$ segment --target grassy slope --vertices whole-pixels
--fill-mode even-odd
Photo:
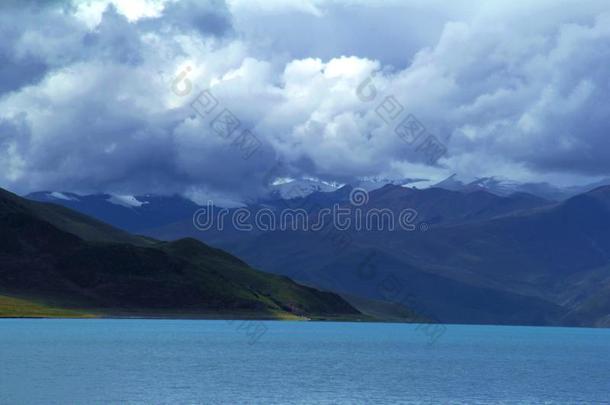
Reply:
[[[188,238],[163,245],[163,249],[178,257],[186,258],[200,267],[212,272],[215,267],[223,269],[222,276],[227,278],[237,285],[247,285],[249,290],[240,292],[244,298],[256,298],[265,302],[271,308],[277,307],[277,311],[301,315],[320,313],[332,316],[342,316],[350,313],[350,306],[338,296],[334,294],[320,291],[297,284],[286,277],[255,271],[249,268],[244,268],[245,263],[221,250],[212,248],[194,239]],[[340,311],[336,314],[329,312],[329,303]]]
[[[136,318],[162,318],[203,319],[223,319],[227,318],[244,319],[296,320],[305,320],[312,319],[280,311],[258,312],[236,311],[232,312],[224,311],[215,311],[207,312],[197,311],[193,312],[165,310],[152,311],[144,308],[140,309],[133,308],[128,310],[113,308],[81,310],[63,308],[55,304],[42,303],[36,300],[4,295],[0,295],[0,318],[68,318],[81,319],[104,318],[119,318],[123,317]],[[345,317],[351,320],[361,317]]]
[[[188,240],[166,243],[131,235],[66,209],[51,205],[26,201],[8,192],[0,191],[0,289],[5,296],[32,297],[37,301],[52,302],[53,306],[36,305],[28,300],[13,300],[7,305],[4,316],[20,316],[24,314],[63,313],[57,308],[79,309],[104,315],[171,316],[178,314],[209,317],[225,314],[229,317],[252,317],[286,319],[311,318],[358,318],[363,316],[338,296],[299,285],[286,278],[257,272],[235,257],[194,240]]]
[[[38,303],[30,300],[0,295],[0,318],[12,317],[13,318],[92,318],[96,316],[89,313],[73,310],[65,309]]]

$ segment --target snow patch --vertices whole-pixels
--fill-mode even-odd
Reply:
[[[48,195],[56,199],[58,199],[70,201],[78,201],[78,199],[76,198],[60,192],[52,192]]]
[[[123,206],[129,208],[136,208],[140,207],[148,202],[142,202],[138,200],[133,196],[127,195],[112,195],[106,200],[109,202],[116,205]]]
[[[271,187],[272,192],[278,195],[283,199],[292,199],[301,197],[305,197],[315,192],[331,192],[340,188],[340,185],[311,178],[305,178],[303,179],[286,181],[276,182]]]

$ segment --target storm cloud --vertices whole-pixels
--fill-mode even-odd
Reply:
[[[466,177],[501,176],[524,181],[546,181],[569,184],[610,175],[609,119],[610,113],[610,5],[605,1],[476,2],[406,1],[208,1],[138,1],[45,2],[7,3],[0,8],[0,165],[0,186],[22,193],[43,189],[84,192],[205,194],[237,199],[257,197],[277,177],[313,177],[342,183],[363,176],[440,179],[454,172]],[[410,114],[447,149],[442,157],[431,160],[396,133],[396,126]],[[232,134],[221,134],[212,121],[225,109],[240,125]],[[208,116],[193,109],[193,102],[210,94],[217,106]],[[238,139],[247,129],[259,146],[249,155]]]

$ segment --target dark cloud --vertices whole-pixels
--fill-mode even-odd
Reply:
[[[355,1],[229,1],[167,2],[162,10],[152,2],[115,3],[99,2],[4,8],[0,18],[4,41],[0,45],[0,161],[3,166],[0,185],[22,192],[44,189],[89,192],[144,193],[148,192],[222,196],[236,200],[260,195],[273,178],[311,176],[330,181],[346,181],[365,176],[439,178],[456,171],[467,176],[496,175],[528,181],[571,181],[610,174],[607,115],[610,108],[610,82],[605,68],[610,62],[610,9],[605,2],[590,1],[558,9],[550,0],[530,5],[505,2],[457,2],[445,7],[444,2],[390,1],[384,5]],[[411,113],[449,149],[438,161],[428,161],[422,151],[397,136],[395,126]],[[241,123],[232,136],[220,136],[210,123],[225,108]],[[209,116],[199,116],[189,105],[203,89],[210,89],[218,106]],[[245,158],[238,137],[247,128],[261,144],[257,152]],[[380,113],[389,96],[400,105],[400,115],[386,123]],[[357,90],[367,78],[375,97],[362,98]],[[524,18],[533,13],[542,17],[538,19]]]
[[[2,79],[0,82],[0,94],[16,90],[24,86],[35,83],[44,77],[48,70],[48,66],[41,61],[34,58],[26,58],[18,61],[14,60],[8,55],[0,55],[0,76]]]
[[[82,51],[90,58],[100,60],[107,62],[113,62],[136,65],[142,62],[143,58],[141,54],[142,45],[140,34],[135,25],[131,24],[124,15],[121,15],[114,6],[109,5],[102,15],[101,21],[94,31],[86,33],[83,37],[82,43],[83,47]]]

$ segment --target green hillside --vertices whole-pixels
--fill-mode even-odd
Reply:
[[[78,316],[84,314],[110,315],[185,316],[285,318],[342,318],[356,319],[364,317],[339,296],[296,284],[288,278],[259,272],[233,256],[192,239],[185,239],[173,242],[162,242],[132,235],[62,207],[28,201],[8,192],[0,190],[0,297],[0,316]]]

